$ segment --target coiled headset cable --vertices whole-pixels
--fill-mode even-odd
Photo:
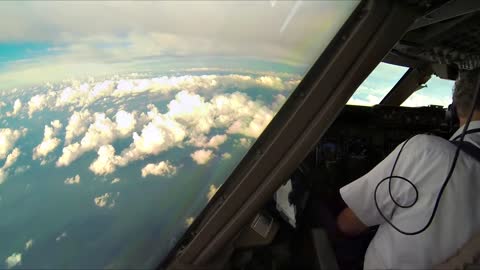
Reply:
[[[405,177],[394,175],[394,171],[403,149],[411,138],[403,143],[395,160],[390,175],[381,180],[376,186],[374,192],[374,199],[375,205],[379,213],[388,224],[397,231],[405,235],[416,235],[421,233],[428,229],[428,228],[432,223],[437,212],[442,195],[453,174],[459,155],[461,149],[459,144],[454,155],[453,162],[436,198],[434,207],[427,223],[419,230],[411,232],[403,231],[390,220],[389,220],[381,210],[378,203],[377,194],[379,186],[386,181],[388,181],[388,190],[390,198],[397,207],[402,208],[411,208],[417,203],[419,194],[418,189],[413,182]],[[405,205],[397,202],[392,193],[391,183],[392,179],[399,179],[409,184],[413,188],[415,195],[413,202]],[[463,142],[476,107],[478,103],[480,83],[480,75],[475,83],[476,91],[473,100],[472,108],[460,136],[460,142]]]

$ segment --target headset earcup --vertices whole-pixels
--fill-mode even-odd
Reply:
[[[447,110],[446,113],[446,119],[450,127],[451,132],[453,132],[457,130],[459,126],[459,120],[458,115],[455,104],[453,103],[449,105]]]

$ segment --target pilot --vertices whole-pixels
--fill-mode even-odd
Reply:
[[[403,149],[401,144],[388,156],[367,174],[342,188],[340,194],[348,207],[341,211],[336,220],[338,231],[348,235],[358,235],[371,226],[379,225],[377,232],[368,247],[364,261],[364,269],[429,269],[442,263],[455,254],[471,237],[480,232],[480,161],[461,150],[451,177],[439,202],[438,209],[431,224],[422,233],[410,235],[399,232],[391,224],[404,232],[414,232],[424,227],[430,218],[442,185],[448,175],[453,163],[457,147],[452,141],[460,135],[474,104],[473,115],[464,139],[478,148],[480,144],[480,104],[478,100],[473,104],[477,83],[480,73],[478,69],[471,71],[460,71],[453,90],[453,105],[456,109],[461,127],[455,133],[449,141],[439,137],[427,135],[418,135],[408,140]],[[382,181],[391,175],[400,176],[411,181],[413,185],[401,178],[391,178],[391,197],[389,192],[388,181]],[[393,166],[400,150],[401,154],[395,166]],[[402,207],[414,204],[409,208]],[[391,223],[386,222],[386,217]],[[414,186],[418,191],[417,195]]]

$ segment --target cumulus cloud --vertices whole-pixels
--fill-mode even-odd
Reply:
[[[56,241],[58,242],[67,237],[67,233],[66,232],[62,232],[59,236],[56,237]]]
[[[250,139],[248,138],[241,138],[237,140],[236,141],[236,145],[238,145],[245,148],[249,148],[253,143],[254,142]]]
[[[233,156],[231,154],[226,152],[227,153],[224,153],[221,155],[222,159],[226,160],[231,158]]]
[[[90,169],[95,172],[96,170],[95,166],[107,161],[104,157],[112,151],[114,152],[113,147],[108,148],[102,148],[100,153],[100,148],[113,142],[115,139],[128,136],[133,130],[135,126],[135,120],[132,113],[129,113],[121,110],[115,115],[116,121],[113,121],[103,113],[93,113],[93,121],[89,126],[84,136],[80,142],[68,145],[62,149],[62,154],[55,165],[60,166],[67,166],[83,154],[89,151],[98,149],[99,155],[102,154],[94,165],[92,165]],[[99,169],[103,172],[102,174],[113,172],[112,168]]]
[[[115,115],[116,127],[121,136],[126,136],[130,134],[134,130],[136,122],[135,115],[134,113],[130,113],[123,110],[119,110]]]
[[[28,111],[29,117],[32,117],[33,113],[37,111],[41,111],[45,108],[47,107],[48,96],[44,94],[38,94],[31,97],[27,104],[28,106]]]
[[[191,157],[197,164],[202,165],[203,165],[209,162],[214,156],[213,152],[214,151],[210,150],[201,149],[196,151],[190,155]]]
[[[115,206],[115,200],[120,194],[119,192],[115,193],[109,192],[94,198],[94,204],[101,208],[105,207],[112,208]]]
[[[74,184],[79,184],[80,182],[80,177],[78,174],[72,177],[66,178],[66,181],[65,179],[64,183],[69,185]]]
[[[109,174],[115,171],[117,164],[117,159],[118,159],[115,155],[115,150],[113,146],[111,145],[104,145],[99,148],[98,152],[98,156],[89,167],[89,168],[94,174],[99,175],[104,175]]]
[[[13,148],[17,140],[22,136],[26,134],[27,130],[28,129],[15,130],[7,128],[3,128],[1,129],[0,130],[0,159],[4,159],[7,155]]]
[[[22,254],[20,253],[13,253],[13,254],[6,258],[5,262],[7,269],[13,268],[14,267],[18,265],[21,265],[22,261]]]
[[[84,82],[72,80],[69,86],[61,85],[56,89],[45,94],[37,94],[31,97],[27,104],[29,118],[36,112],[47,108],[51,110],[83,108],[90,106],[96,102],[101,101],[107,98],[113,99],[134,96],[143,93],[152,93],[166,95],[172,92],[179,92],[186,91],[190,92],[209,91],[219,89],[234,89],[241,90],[263,88],[282,91],[291,91],[297,86],[300,80],[291,74],[279,76],[275,75],[248,75],[230,74],[226,75],[196,75],[166,76],[136,79],[115,77],[115,78],[97,82],[92,81]],[[76,132],[75,125],[80,125],[79,133],[85,132],[85,126],[83,129],[81,124],[88,121],[88,110],[82,114],[76,114],[72,115],[71,124],[71,128],[67,128],[66,143],[70,143]],[[9,114],[16,114],[22,107],[21,101],[17,99],[14,106],[14,112]],[[130,116],[120,114],[119,117],[126,116]]]
[[[149,175],[164,176],[171,176],[175,175],[177,171],[177,167],[173,166],[168,160],[166,161],[162,161],[157,164],[152,164],[154,163],[147,164],[143,169],[142,167],[141,174],[143,178],[144,178]]]
[[[111,184],[115,184],[120,182],[122,180],[119,178],[114,178],[111,182]]]
[[[227,138],[228,138],[227,135],[223,134],[224,135],[216,135],[212,137],[208,140],[206,136],[202,135],[201,135],[197,137],[192,137],[189,142],[190,143],[195,146],[198,147],[213,148],[218,149],[219,146],[226,142]]]
[[[61,166],[67,166],[77,158],[80,156],[79,151],[80,147],[80,143],[75,143],[67,146],[62,149],[62,154],[58,160],[57,159],[56,165],[60,167]]]
[[[6,169],[10,167],[15,163],[19,156],[20,156],[21,152],[19,148],[15,148],[15,150],[14,148],[10,154],[9,153],[4,164],[2,168],[2,169]]]
[[[8,168],[9,168],[16,162],[18,158],[21,154],[21,152],[19,148],[14,148],[7,156],[4,164],[1,168],[0,166],[0,184],[1,184],[5,181],[8,176],[9,172]]]
[[[254,89],[260,87],[274,90],[285,91],[292,91],[301,80],[289,78],[282,78],[272,75],[255,76],[247,75],[229,74],[231,75],[191,75],[173,76],[169,77],[165,76],[152,78],[107,80],[94,83],[73,81],[71,85],[50,94],[41,94],[33,96],[28,103],[30,117],[35,112],[48,107],[52,109],[67,108],[71,106],[76,107],[87,107],[104,98],[118,98],[134,96],[143,93],[151,93],[164,95],[174,92],[189,91],[187,92],[210,91],[216,89],[230,89],[245,90],[250,88]]]
[[[13,116],[17,115],[20,111],[22,107],[22,103],[21,103],[20,99],[16,99],[13,106],[13,111],[11,112],[7,112],[7,116]]]
[[[272,119],[275,113],[269,108],[260,102],[251,100],[248,96],[242,93],[235,92],[235,93],[228,95],[222,95],[216,96],[212,99],[211,103],[214,107],[215,114],[217,115],[217,126],[227,126],[227,133],[234,134],[241,134],[250,137],[257,138],[263,131],[268,124]]]
[[[33,239],[29,239],[25,244],[25,250],[27,250],[31,249],[31,248],[33,245],[34,241]]]
[[[140,133],[133,132],[133,142],[117,156],[110,154],[108,160],[118,166],[124,166],[132,161],[142,159],[150,155],[156,155],[173,147],[180,146],[185,142],[204,148],[217,148],[227,140],[227,134],[216,135],[208,139],[205,134],[209,133],[213,128],[226,129],[228,133],[242,135],[255,138],[261,133],[275,113],[261,102],[251,100],[247,95],[237,92],[230,94],[213,96],[211,100],[207,101],[201,96],[182,90],[167,106],[169,110],[164,114],[160,113],[155,106],[149,105],[150,110],[146,115],[142,114],[140,118],[145,118],[147,122]],[[213,157],[213,151],[204,149],[197,153],[193,153],[192,157],[197,162],[206,162]],[[239,141],[247,148],[252,144],[251,139],[244,138]]]
[[[212,151],[207,148],[217,149],[228,140],[228,134],[237,134],[252,138],[258,137],[271,120],[275,112],[267,105],[257,100],[253,100],[244,93],[235,92],[230,94],[215,95],[208,100],[199,95],[185,90],[176,94],[174,99],[167,104],[167,111],[162,113],[153,105],[148,105],[149,112],[144,113],[128,112],[120,109],[115,115],[112,120],[103,113],[73,112],[66,129],[66,141],[70,142],[62,149],[62,154],[56,162],[56,166],[67,166],[86,152],[93,150],[97,151],[98,156],[89,167],[91,171],[98,175],[105,175],[114,172],[118,166],[125,166],[133,161],[140,160],[152,155],[156,155],[175,147],[181,147],[186,143],[202,149],[192,154],[192,158],[199,164],[205,164],[214,156]],[[132,140],[131,144],[118,154],[111,144],[117,139],[131,136]],[[244,138],[239,141],[247,148],[253,143],[251,139]],[[213,129],[224,129],[227,134],[209,135]],[[85,134],[79,142],[71,143],[71,140],[80,134]],[[135,131],[135,127],[142,127],[139,132]],[[271,107],[277,106],[274,101]]]
[[[209,190],[206,197],[207,197],[208,201],[210,201],[214,196],[219,189],[221,187],[216,187],[216,186],[212,184],[211,186],[210,184]]]
[[[92,122],[93,118],[89,111],[87,110],[83,110],[85,111],[76,111],[72,114],[66,127],[65,143],[70,144],[72,140],[73,139],[85,133],[90,123]]]
[[[32,160],[42,159],[42,165],[44,160],[48,154],[55,150],[60,143],[62,141],[54,136],[58,133],[62,126],[59,120],[55,120],[51,122],[51,126],[45,125],[44,130],[44,136],[42,142],[37,146],[33,149],[33,153]]]
[[[133,143],[125,150],[122,153],[120,161],[119,160],[120,165],[124,165],[131,161],[141,159],[149,155],[156,155],[175,146],[180,145],[183,141],[187,134],[185,126],[170,118],[164,115],[156,113],[157,114],[152,114],[152,121],[145,125],[140,134],[136,132],[133,133]]]
[[[59,131],[62,127],[62,125],[60,121],[59,120],[55,120],[51,122],[51,126],[56,130],[54,131]]]

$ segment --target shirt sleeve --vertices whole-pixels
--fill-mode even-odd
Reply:
[[[396,158],[401,147],[402,143],[382,161],[367,174],[340,189],[340,193],[344,201],[348,206],[363,223],[368,226],[373,226],[381,224],[385,222],[383,218],[378,211],[375,205],[374,197],[375,193],[375,189],[378,183],[390,175]],[[382,183],[379,187],[376,196],[379,207],[383,214],[389,218],[392,216],[395,204],[391,199],[388,190],[388,180]],[[399,163],[404,159],[411,159],[402,155],[407,155],[404,148],[400,158]],[[398,194],[394,189],[396,185],[392,185],[392,194]],[[397,201],[405,201],[395,195],[394,196]],[[397,172],[397,167],[394,171]]]

